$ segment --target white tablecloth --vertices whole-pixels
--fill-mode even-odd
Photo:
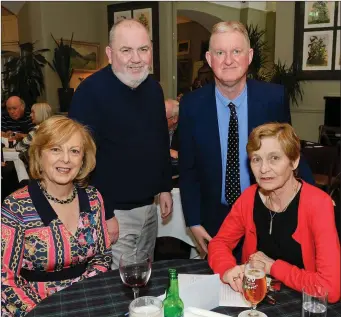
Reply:
[[[17,173],[18,179],[19,183],[20,182],[23,180],[27,180],[30,178],[29,177],[24,164],[20,158],[19,160],[19,152],[17,152],[13,149],[4,148],[3,151],[4,161],[13,161]]]
[[[173,206],[173,212],[168,218],[164,220],[159,215],[158,219],[159,223],[158,224],[158,237],[170,236],[181,240],[194,247],[195,246],[194,239],[191,234],[188,228],[186,228],[185,220],[183,214],[180,196],[179,188],[175,188],[172,190]],[[160,211],[160,206],[157,201],[158,214],[160,215],[161,209]]]
[[[167,219],[163,220],[160,215],[160,206],[157,200],[156,201],[158,213],[158,232],[157,237],[163,237],[168,236],[173,237],[179,239],[192,246],[190,258],[204,257],[199,255],[196,249],[197,245],[195,239],[188,228],[186,226],[184,217],[182,209],[180,193],[179,188],[174,188],[171,193],[172,193],[173,203],[173,212]]]

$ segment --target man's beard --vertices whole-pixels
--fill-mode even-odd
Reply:
[[[140,78],[134,79],[133,80],[132,76],[126,73],[122,73],[117,71],[112,67],[112,69],[117,78],[123,83],[131,88],[136,88],[148,77],[149,73],[149,67],[144,70],[142,74],[140,74]]]

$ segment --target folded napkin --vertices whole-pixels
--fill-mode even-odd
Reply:
[[[229,316],[224,314],[218,313],[211,311],[203,309],[201,309],[193,307],[188,307],[184,312],[184,317],[231,317]]]

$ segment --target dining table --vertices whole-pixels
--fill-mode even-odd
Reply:
[[[122,317],[127,315],[129,305],[133,298],[133,294],[131,288],[123,285],[120,277],[119,270],[112,270],[87,279],[86,279],[58,292],[43,300],[30,312],[25,316],[30,317]],[[147,285],[140,290],[140,296],[160,296],[164,293],[168,283],[168,268],[176,268],[179,274],[213,274],[206,260],[177,259],[155,262],[152,265],[152,272],[151,277]],[[257,306],[257,310],[264,312],[269,317],[301,317],[302,294],[287,287],[282,285],[281,290],[273,294],[276,300],[276,304],[272,305],[263,301]],[[244,307],[217,307],[212,310],[233,317],[237,317],[240,312],[247,309]],[[341,316],[341,301],[328,305],[328,311],[327,316],[332,317]]]

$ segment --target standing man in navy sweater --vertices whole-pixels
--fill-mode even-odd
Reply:
[[[113,258],[112,269],[118,268],[120,254],[132,251],[146,250],[153,256],[157,231],[157,214],[154,196],[160,193],[161,217],[166,218],[172,211],[171,185],[171,168],[169,150],[169,140],[163,92],[158,82],[149,75],[152,59],[152,45],[147,31],[143,25],[133,20],[123,20],[112,27],[106,52],[110,64],[86,79],[80,84],[73,98],[69,116],[88,126],[93,133],[97,145],[96,168],[90,181],[103,195],[108,229],[112,242],[117,242],[112,246]]]

